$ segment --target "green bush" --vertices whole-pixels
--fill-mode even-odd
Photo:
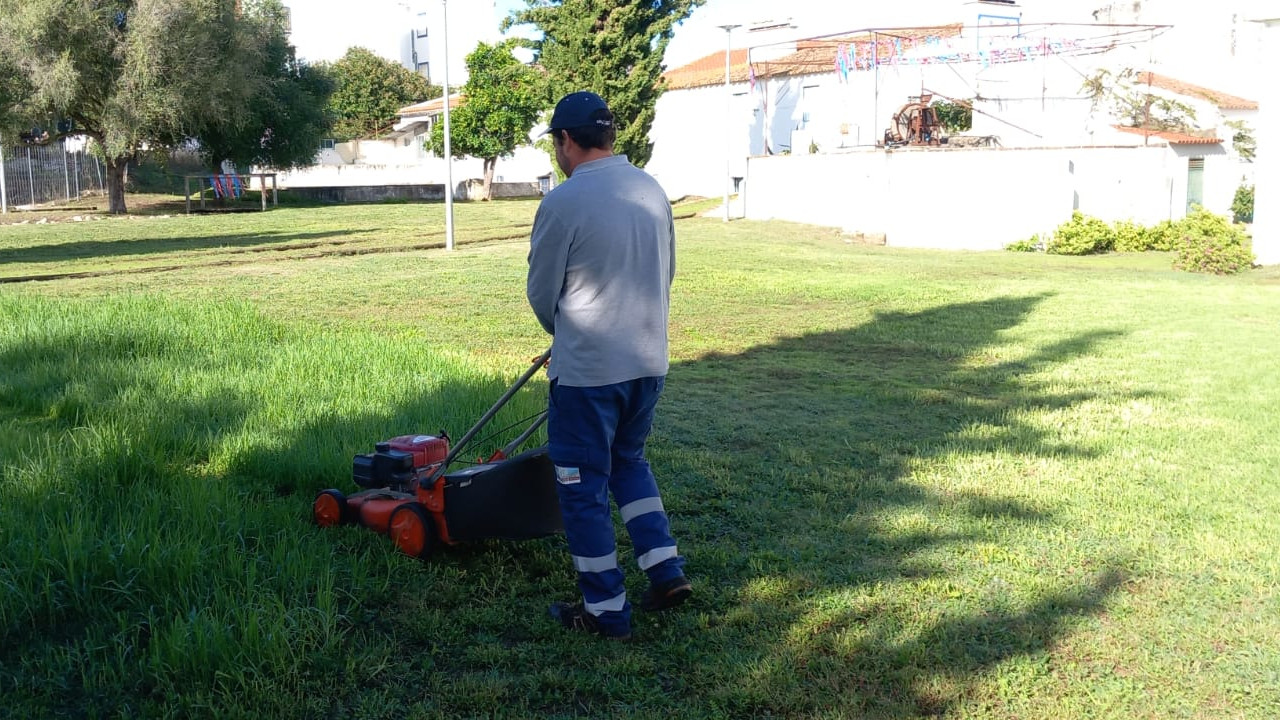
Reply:
[[[1084,215],[1076,210],[1071,220],[1058,227],[1046,246],[1046,252],[1053,254],[1070,255],[1082,255],[1107,252],[1115,247],[1115,233],[1112,227],[1102,220]]]
[[[1178,224],[1168,219],[1146,229],[1146,239],[1147,250],[1156,251],[1172,251],[1177,247],[1182,235],[1181,220]]]
[[[1176,254],[1174,268],[1186,271],[1217,274],[1233,274],[1249,269],[1254,259],[1249,238],[1241,228],[1233,224],[1225,217],[1198,208],[1177,224],[1180,236],[1175,247]]]
[[[1118,252],[1144,252],[1151,249],[1150,244],[1150,233],[1147,227],[1132,221],[1124,220],[1115,222],[1112,229],[1114,236],[1114,250]]]
[[[1242,185],[1236,191],[1232,206],[1233,220],[1238,223],[1252,223],[1254,211],[1254,187],[1250,185]]]
[[[1027,239],[1016,241],[1007,245],[1004,249],[1014,252],[1038,252],[1044,250],[1044,244],[1039,234],[1035,234]]]

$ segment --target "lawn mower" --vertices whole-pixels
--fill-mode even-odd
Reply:
[[[448,470],[468,445],[510,399],[548,361],[550,349],[540,357],[451,449],[448,434],[401,436],[376,444],[374,453],[356,455],[353,460],[353,482],[364,490],[348,497],[335,488],[321,491],[313,502],[313,519],[321,528],[353,523],[390,536],[399,550],[412,557],[427,558],[439,542],[448,545],[483,539],[529,540],[563,531],[556,489],[555,472],[545,445],[513,455],[547,419],[545,410],[519,423],[530,423],[513,441],[474,465],[452,471]]]

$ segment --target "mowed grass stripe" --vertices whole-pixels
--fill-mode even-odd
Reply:
[[[112,232],[99,232],[98,222],[68,223],[93,239],[70,240],[62,228],[52,242],[36,245],[0,234],[0,283],[34,282],[99,277],[106,275],[169,272],[187,267],[215,268],[255,264],[266,260],[249,256],[271,253],[271,260],[286,261],[370,254],[388,254],[445,248],[443,220],[431,205],[417,206],[416,217],[428,225],[411,233],[402,226],[403,241],[387,246],[385,229],[364,228],[347,233],[318,229],[314,231],[275,229],[260,234],[175,236],[172,228],[147,227],[158,235],[153,239],[121,241],[112,238]],[[470,224],[475,212],[461,212],[454,244],[461,245],[529,238],[536,201],[509,201],[496,218],[487,217],[478,225]],[[168,221],[193,230],[191,218],[164,218],[146,219],[152,225]],[[393,205],[395,222],[402,223],[416,216]],[[696,217],[685,205],[676,215],[678,221]],[[326,207],[306,210],[287,209],[282,211],[294,217]],[[53,262],[60,266],[59,272],[35,272],[46,269]],[[373,217],[375,211],[363,209],[363,216]],[[197,217],[198,228],[210,225]],[[132,220],[111,220],[115,223],[128,223]],[[509,218],[518,218],[517,222],[503,222]],[[25,233],[25,226],[13,229]]]

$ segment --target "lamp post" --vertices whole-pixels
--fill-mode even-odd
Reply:
[[[443,15],[442,19],[444,63],[443,82],[444,152],[446,164],[446,182],[445,195],[446,249],[452,251],[454,247],[452,166],[451,142],[449,72],[448,29],[447,0],[441,0]]]
[[[738,24],[724,24],[717,27],[726,31],[725,76],[726,110],[726,122],[731,128],[732,124],[731,58],[731,31],[742,26]],[[733,141],[732,132],[726,132],[726,143],[725,147],[726,169],[724,204],[724,222],[730,222],[730,197],[732,189],[732,153]]]

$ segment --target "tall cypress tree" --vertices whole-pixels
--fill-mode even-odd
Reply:
[[[677,24],[685,19],[706,0],[525,0],[528,7],[514,12],[504,23],[504,29],[516,24],[533,24],[542,32],[542,39],[533,43],[539,63],[547,70],[555,97],[579,90],[592,90],[606,99],[617,120],[618,134],[615,151],[626,154],[633,163],[642,167],[649,159],[653,150],[648,135],[654,119],[656,103],[663,90],[661,82],[662,59]]]

